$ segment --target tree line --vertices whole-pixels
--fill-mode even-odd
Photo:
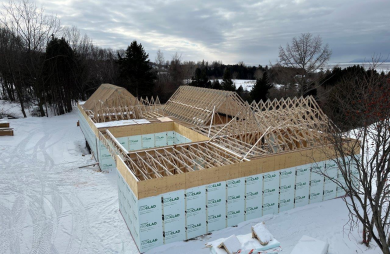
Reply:
[[[48,115],[48,109],[53,110],[57,115],[72,111],[72,103],[79,100],[85,100],[103,83],[110,83],[124,87],[137,97],[152,96],[159,96],[161,102],[166,102],[180,85],[189,85],[237,92],[245,100],[258,102],[262,100],[314,95],[324,109],[334,106],[332,98],[341,91],[335,88],[367,71],[362,67],[356,66],[343,69],[337,67],[331,70],[326,69],[326,64],[332,54],[328,45],[322,43],[321,37],[310,34],[303,34],[293,39],[291,43],[279,48],[279,59],[277,63],[266,66],[251,66],[241,62],[234,64],[224,64],[220,61],[183,61],[177,52],[167,61],[162,51],[158,50],[155,60],[151,61],[142,44],[134,41],[125,49],[115,50],[96,46],[88,36],[75,27],[61,27],[59,18],[47,15],[33,3],[28,0],[19,2],[11,2],[3,8],[0,18],[0,76],[2,98],[19,102],[23,113],[26,117],[25,108],[34,106],[40,116]],[[255,80],[253,87],[248,91],[234,84],[234,79],[244,79]],[[386,76],[383,72],[374,74]]]
[[[117,76],[117,70],[114,63],[116,59],[116,52],[110,49],[106,49],[95,46],[87,35],[83,35],[76,27],[68,28],[61,28],[59,19],[54,16],[46,15],[43,10],[38,8],[34,3],[25,0],[20,2],[11,2],[3,8],[0,19],[0,68],[0,78],[2,97],[11,101],[16,101],[20,103],[23,115],[26,116],[26,108],[33,104],[38,109],[37,113],[42,116],[47,115],[49,106],[57,115],[72,111],[72,102],[78,100],[85,100],[102,82],[110,82],[115,83]]]

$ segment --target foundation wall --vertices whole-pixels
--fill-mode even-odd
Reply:
[[[88,143],[95,158],[96,159],[98,159],[98,147],[97,138],[93,128],[88,120],[89,119],[86,115],[82,108],[78,104],[79,110],[78,112],[79,118],[80,127],[84,135],[86,140]]]
[[[125,220],[140,251],[144,252],[160,245],[193,238],[217,230],[236,225],[241,222],[257,218],[269,214],[275,214],[312,203],[324,201],[341,195],[336,195],[336,188],[327,181],[318,172],[333,172],[335,168],[332,160],[327,160],[319,162],[306,164],[270,172],[232,179],[194,187],[159,194],[155,196],[138,199],[123,177],[123,167],[118,168],[118,189],[121,214],[128,216]],[[338,177],[336,167],[334,177]],[[138,221],[133,219],[138,216]]]

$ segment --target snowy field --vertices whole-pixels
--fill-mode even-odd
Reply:
[[[10,120],[11,125],[15,130],[15,137],[0,137],[0,253],[67,253],[71,254],[78,253],[139,253],[119,212],[115,172],[103,173],[92,167],[78,168],[93,163],[91,155],[87,155],[84,138],[79,127],[76,126],[77,114],[73,112],[62,116],[43,118],[30,117],[25,119]],[[241,223],[236,227],[231,227],[191,241],[174,243],[156,248],[149,253],[209,253],[208,249],[204,248],[205,243],[223,237],[249,233],[252,225],[264,220],[271,233],[281,242],[283,253],[289,254],[303,234],[329,242],[329,254],[381,253],[377,247],[367,248],[359,243],[361,234],[359,230],[349,231],[347,210],[341,198],[295,209],[276,215],[268,215],[258,219]]]
[[[244,90],[251,91],[253,87],[256,82],[256,80],[250,80],[236,79],[232,79],[233,82],[237,90],[240,86],[242,86]],[[221,84],[223,81],[223,79],[218,79],[218,80]],[[211,80],[212,82],[215,80]]]

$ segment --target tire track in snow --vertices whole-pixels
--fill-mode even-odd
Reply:
[[[88,200],[83,193],[104,191],[105,187],[111,188],[111,185],[105,186],[105,179],[91,171],[92,175],[78,170],[78,166],[85,162],[89,162],[88,158],[74,157],[80,155],[80,151],[73,147],[73,139],[69,140],[68,136],[73,135],[73,130],[66,125],[62,126],[56,125],[58,135],[54,133],[52,125],[47,125],[50,121],[45,120],[38,124],[30,124],[34,121],[27,121],[29,129],[23,128],[23,136],[19,138],[15,145],[7,146],[0,146],[0,169],[5,169],[0,171],[0,198],[5,196],[8,203],[3,203],[0,199],[0,226],[6,225],[6,233],[0,232],[0,253],[70,253],[117,253],[117,244],[107,244],[116,238],[115,234],[111,235],[102,234],[102,230],[107,230],[107,224],[109,231],[116,230],[114,225],[123,222],[112,217],[114,213],[116,199],[109,195],[105,195],[95,200]],[[16,231],[26,231],[22,234],[9,234],[9,230],[18,223],[24,227]],[[63,160],[58,156],[57,151],[65,158]],[[68,149],[62,148],[69,145]],[[15,212],[11,212],[12,206]]]
[[[30,135],[16,145],[12,153],[12,157],[9,155],[8,165],[14,164],[18,165],[20,161],[20,158],[23,158],[23,163],[29,165],[27,175],[32,175],[33,183],[35,182],[35,184],[27,184],[25,181],[26,175],[20,173],[27,173],[25,172],[14,172],[13,176],[17,182],[18,188],[23,188],[22,193],[29,193],[28,195],[24,195],[21,202],[25,202],[26,197],[28,205],[19,213],[26,214],[27,209],[33,222],[33,228],[32,245],[30,253],[48,253],[57,252],[52,244],[54,227],[53,222],[57,223],[55,228],[58,228],[58,216],[60,212],[60,206],[53,204],[50,199],[46,197],[46,192],[48,192],[53,196],[59,196],[58,193],[54,189],[50,188],[46,182],[47,175],[44,175],[46,170],[54,165],[54,162],[45,150],[45,145],[50,137],[44,135],[35,145],[32,150],[32,154],[28,154],[26,151],[26,146],[34,136]],[[20,245],[18,236],[12,240],[10,248],[11,253],[19,253],[18,249]],[[44,164],[38,158],[38,152],[42,152],[44,159]],[[17,221],[16,215],[12,215],[12,221]],[[33,188],[38,184],[38,188]]]

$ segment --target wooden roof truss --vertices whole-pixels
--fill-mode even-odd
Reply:
[[[323,137],[323,133],[328,131],[329,125],[329,120],[316,103],[313,97],[299,98],[276,100],[257,103],[253,102],[250,104],[246,103],[246,110],[238,113],[231,121],[224,125],[202,126],[194,127],[193,130],[208,136],[212,139],[210,141],[231,150],[235,153],[243,156],[242,159],[260,156],[265,154],[276,153],[301,149],[307,147],[311,147],[316,146]]]
[[[240,97],[234,92],[210,89],[188,86],[180,86],[164,106],[164,111],[167,116],[172,116],[186,123],[197,126],[205,126],[210,123],[210,122],[216,113],[231,114],[236,115],[237,111],[244,107],[244,103]]]
[[[124,156],[124,161],[135,176],[140,180],[144,180],[162,177],[176,174],[180,174],[197,170],[201,170],[213,167],[228,165],[239,162],[239,158],[234,156],[225,150],[206,142],[196,142],[198,143],[185,144],[130,152]]]
[[[123,97],[119,96],[105,101],[96,101],[95,104],[94,111],[90,110],[86,110],[86,112],[91,119],[96,123],[122,120],[137,119],[154,118],[163,116],[162,106],[160,102],[158,97],[154,98],[152,97],[149,99],[146,97],[139,100],[135,98]]]
[[[123,100],[108,100],[104,102],[98,112],[94,112],[91,116],[96,121],[102,114],[104,118],[99,121],[111,121],[115,120],[164,116],[172,116],[193,126],[192,129],[210,138],[208,141],[183,144],[129,152],[125,150],[108,130],[103,133],[99,133],[99,138],[109,149],[112,154],[118,154],[138,180],[145,180],[233,164],[265,155],[297,150],[316,146],[323,137],[323,133],[328,131],[329,121],[312,97],[276,100],[257,103],[242,102],[236,93],[216,90],[191,87],[180,87],[165,106],[161,106],[158,98],[142,98],[134,102]],[[222,124],[213,124],[215,119],[219,115],[229,115],[227,123]]]

